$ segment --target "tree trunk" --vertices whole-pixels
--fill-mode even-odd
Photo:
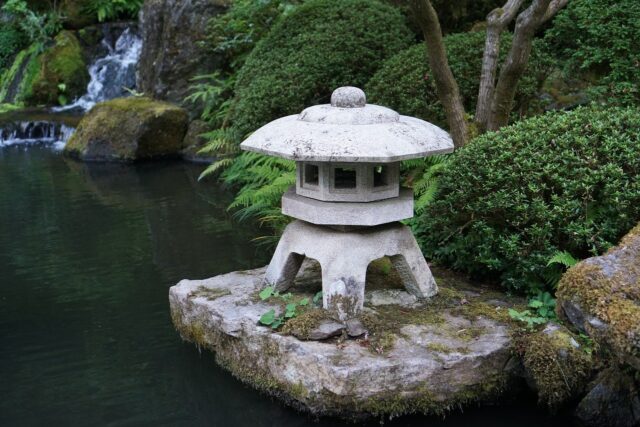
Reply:
[[[435,83],[438,97],[444,108],[454,144],[456,148],[463,146],[467,141],[469,136],[468,125],[466,120],[464,107],[458,86],[449,66],[443,41],[441,29],[437,15],[429,0],[411,0],[411,6],[423,32],[427,49],[427,54],[430,67]]]
[[[501,34],[504,30],[513,20],[521,6],[524,0],[509,0],[503,7],[493,10],[487,17],[487,32],[483,57],[480,83],[475,120],[481,130],[486,130],[491,114],[491,108],[495,90],[496,80],[500,47],[500,40]]]
[[[534,36],[536,31],[545,20],[549,19],[549,15],[553,9],[549,7],[552,0],[533,0],[530,6],[518,15],[511,48],[503,64],[496,87],[491,107],[491,116],[487,124],[487,130],[496,130],[508,124],[510,114],[512,110],[518,83],[526,68],[531,51]],[[552,2],[556,5],[563,4],[563,0]],[[556,7],[555,14],[560,9]]]

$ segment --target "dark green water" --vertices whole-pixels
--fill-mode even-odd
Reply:
[[[83,164],[68,160],[47,147],[0,147],[0,426],[90,426],[99,425],[122,426],[265,426],[340,425],[335,419],[316,421],[246,387],[215,366],[213,356],[181,341],[171,324],[168,307],[168,288],[183,278],[197,278],[264,265],[269,259],[250,242],[257,230],[232,222],[224,209],[231,196],[212,184],[197,184],[196,178],[203,167],[177,162],[146,164],[136,166]],[[562,420],[546,418],[530,400],[520,405],[506,408],[471,409],[443,420],[423,417],[403,417],[384,424],[392,426],[533,426],[567,425]]]

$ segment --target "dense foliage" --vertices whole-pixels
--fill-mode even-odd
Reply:
[[[83,9],[87,13],[96,16],[99,22],[110,20],[126,18],[136,18],[139,11],[143,4],[143,0],[92,0],[87,2]]]
[[[384,59],[409,45],[412,36],[400,12],[391,6],[372,0],[345,0],[338,2],[331,0],[313,0],[306,2],[278,21],[266,37],[262,39],[248,57],[238,76],[236,83],[236,97],[231,113],[232,125],[243,135],[278,117],[298,112],[310,105],[327,101],[333,89],[346,85],[363,85],[376,70]]]
[[[3,70],[11,66],[13,58],[25,45],[27,40],[24,34],[17,26],[10,23],[5,23],[3,22],[0,28],[0,75]]]
[[[536,292],[544,286],[549,260],[563,250],[577,258],[601,253],[613,244],[640,219],[640,110],[615,108],[600,110],[593,108],[581,108],[570,112],[554,112],[526,120],[478,138],[456,153],[439,180],[440,189],[437,199],[430,204],[416,222],[416,231],[425,254],[429,258],[475,276],[497,279],[508,288]]]
[[[373,103],[388,106],[403,114],[416,116],[441,125],[446,125],[446,116],[437,96],[435,85],[430,73],[425,45],[421,43],[399,53],[388,60],[366,85],[366,92],[369,100]],[[470,32],[448,35],[444,40],[450,66],[455,77],[468,112],[474,112],[478,93],[485,36],[485,32]],[[527,115],[536,105],[531,105],[544,78],[550,70],[550,62],[537,42],[534,46],[527,70],[519,82],[514,114]],[[501,40],[501,61],[506,56],[512,40],[510,34],[504,34]]]
[[[575,77],[580,70],[586,78],[597,82],[589,89],[593,96],[610,103],[623,104],[633,104],[640,101],[640,23],[640,9],[637,0],[572,0],[555,19],[552,28],[546,33],[546,39],[559,62],[564,64],[564,73],[570,77]]]
[[[280,16],[289,14],[300,1],[296,0],[235,0],[227,12],[215,17],[210,21],[208,31],[206,44],[214,53],[222,53],[225,57],[230,68],[234,69],[239,68],[259,40],[269,31],[271,27]]]
[[[457,32],[469,30],[473,24],[480,22],[485,21],[488,13],[495,8],[502,6],[506,2],[503,0],[458,0],[454,1],[446,0],[432,0],[432,4],[438,13],[439,21],[444,32]]]
[[[63,16],[59,8],[53,7],[42,12],[31,9],[26,1],[22,0],[8,0],[2,7],[2,11],[8,14],[11,19],[28,38],[31,43],[36,43],[43,46],[55,34],[62,29]]]

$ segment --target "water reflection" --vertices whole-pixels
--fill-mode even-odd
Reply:
[[[269,259],[249,242],[258,231],[233,223],[225,209],[231,196],[217,186],[197,184],[196,178],[202,167],[177,162],[146,164],[136,166],[76,163],[45,148],[16,149],[0,149],[0,426],[51,425],[111,425],[305,426],[312,420],[248,388],[214,365],[213,355],[181,342],[171,324],[168,307],[168,288],[182,278],[201,278],[229,271],[263,265]],[[387,425],[466,425],[471,422],[495,426],[553,424],[528,405],[524,408],[475,410],[443,420],[404,416]],[[338,425],[336,420],[321,420],[318,425]]]

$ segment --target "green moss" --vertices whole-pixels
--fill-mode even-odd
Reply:
[[[38,56],[40,44],[34,44],[19,52],[16,56],[11,67],[4,72],[0,79],[0,102],[22,103],[31,96],[33,83],[38,73],[40,66],[40,61]]]
[[[56,36],[54,44],[43,52],[40,57],[40,70],[33,83],[33,89],[27,100],[30,104],[39,105],[37,104],[53,105],[64,104],[85,93],[89,77],[82,47],[74,34],[69,31],[63,31]]]
[[[560,329],[553,332],[543,332],[527,335],[521,346],[524,350],[523,360],[525,368],[533,379],[538,390],[539,401],[554,411],[573,398],[580,394],[586,383],[592,370],[593,364],[591,356],[581,349],[575,347],[575,341],[567,330]]]
[[[618,246],[612,248],[602,257],[580,263],[568,270],[560,281],[557,292],[559,317],[566,319],[562,306],[565,301],[576,304],[589,315],[609,326],[604,330],[595,328],[587,321],[584,325],[589,335],[599,344],[609,346],[621,362],[630,361],[640,364],[640,287],[636,281],[640,274],[640,265],[637,260],[640,259],[640,225],[637,225],[623,238]]]
[[[293,335],[300,339],[309,339],[309,333],[314,329],[324,320],[328,319],[328,314],[325,310],[314,308],[305,311],[293,318],[288,320],[282,328],[282,334]]]

